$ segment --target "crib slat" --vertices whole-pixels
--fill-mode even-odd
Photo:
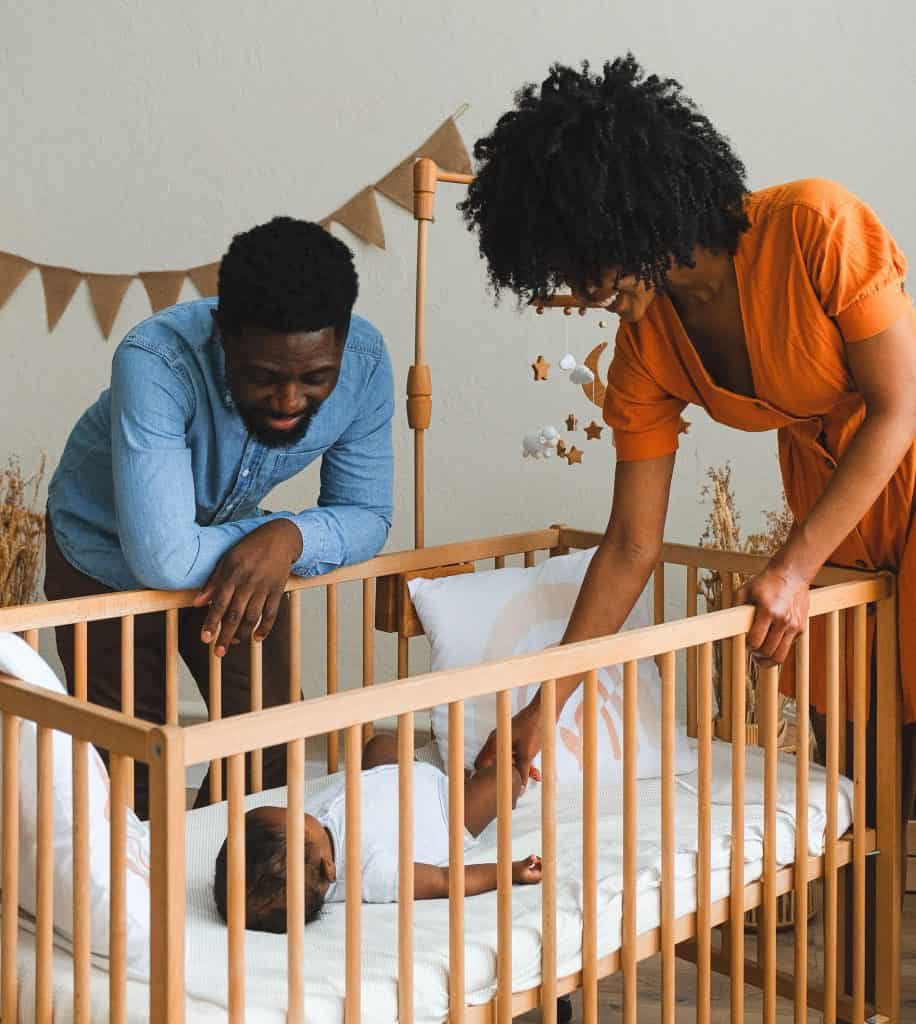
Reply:
[[[524,568],[530,568],[535,566],[535,559],[536,551],[526,551],[524,554]]]
[[[412,1024],[414,1017],[413,979],[414,941],[413,933],[414,913],[414,789],[413,785],[414,741],[414,713],[409,712],[398,716],[399,815],[399,893],[398,926],[399,959],[398,974],[398,1020]]]
[[[245,874],[246,866],[244,803],[244,755],[230,755],[227,759],[228,831],[227,866],[228,980],[228,1008],[230,1024],[244,1024],[245,1014],[245,937],[246,915]]]
[[[358,724],[345,729],[345,798],[346,846],[345,941],[346,963],[345,1008],[345,1024],[359,1024],[361,1017],[361,909],[362,887],[361,840],[361,773],[362,729]]]
[[[53,1016],[52,987],[53,947],[53,731],[39,726],[37,733],[37,777],[38,783],[37,806],[36,923],[36,1024],[52,1024]]]
[[[304,940],[305,918],[304,869],[305,856],[304,829],[305,740],[299,739],[287,744],[287,840],[288,859],[287,876],[287,1024],[304,1024]]]
[[[746,700],[745,684],[746,666],[746,637],[742,634],[731,639],[731,704],[732,782],[730,888],[729,940],[731,987],[731,1024],[743,1024],[745,999],[744,990],[744,845],[745,823],[744,807],[745,793],[745,722]]]
[[[674,934],[675,888],[674,826],[675,822],[674,776],[675,724],[675,652],[667,652],[661,656],[662,704],[662,862],[661,917],[663,972],[662,1015],[663,1024],[674,1024],[676,1009],[676,971]]]
[[[624,772],[623,809],[624,817],[622,953],[624,996],[624,1024],[637,1024],[636,901],[636,884],[638,813],[638,791],[637,787],[638,667],[636,662],[627,662],[624,667],[624,697],[623,762]]]
[[[301,679],[301,660],[302,656],[301,645],[301,595],[299,591],[294,590],[289,592],[288,599],[290,603],[290,621],[288,645],[289,655],[289,702],[294,703],[302,700]]]
[[[583,979],[583,1004],[585,1024],[598,1024],[597,919],[597,747],[598,685],[597,672],[593,670],[586,674],[584,687],[582,732],[583,736],[583,922],[582,949]]]
[[[329,584],[326,589],[326,659],[327,669],[326,690],[329,695],[337,693],[339,689],[339,605],[337,584]],[[327,769],[329,775],[339,770],[339,733],[335,730],[327,735]]]
[[[763,723],[765,739],[764,826],[764,857],[763,874],[764,904],[762,918],[763,936],[758,938],[765,973],[764,998],[764,1024],[776,1024],[776,934],[777,912],[776,871],[776,817],[778,766],[777,760],[778,702],[778,669],[771,668],[760,671],[759,681],[762,697]]]
[[[557,845],[556,822],[557,797],[556,784],[556,682],[552,680],[543,682],[540,692],[541,732],[542,738],[541,767],[542,907],[542,959],[541,982],[542,1024],[557,1024],[557,926],[556,911],[557,889]]]
[[[365,579],[363,583],[363,632],[362,653],[363,657],[362,678],[364,688],[373,685],[375,680],[374,647],[375,635],[374,631],[375,611],[375,579]],[[374,734],[374,726],[368,722],[363,728],[363,742],[368,741]]]
[[[120,670],[121,674],[121,709],[124,714],[133,717],[135,708],[135,678],[134,615],[123,615],[120,622],[121,656]],[[134,808],[134,762],[132,758],[128,758],[125,763],[125,770],[128,806]]]
[[[694,737],[698,736],[697,683],[698,649],[694,647],[686,649],[686,674],[687,724],[687,736]],[[694,566],[687,566],[686,615],[694,618],[698,613],[698,568]]]
[[[665,562],[659,562],[654,571],[653,580],[653,612],[655,625],[665,621]]]
[[[796,744],[796,797],[795,886],[794,1019],[796,1024],[807,1024],[808,959],[808,886],[805,867],[808,862],[808,811],[810,743],[809,700],[809,663],[810,637],[807,626],[795,643],[797,731]]]
[[[494,565],[497,570],[505,568],[506,563],[506,559],[504,555],[497,555],[494,559]]]
[[[73,1014],[75,1024],[87,1024],[91,1017],[90,965],[91,943],[90,939],[91,913],[89,897],[89,833],[88,763],[89,747],[86,741],[72,740],[73,811],[72,834],[73,864]],[[77,699],[87,700],[87,624],[83,622],[74,625],[74,691]]]
[[[734,650],[735,643],[734,639],[722,639],[721,644],[721,705],[719,713],[723,729],[723,738],[730,741],[732,737],[733,718],[732,709],[732,697],[735,684],[733,678]],[[733,573],[721,573],[721,604],[723,610],[733,607],[735,588],[735,578]]]
[[[222,660],[215,655],[216,641],[214,640],[209,647],[208,675],[209,717],[210,721],[219,721],[222,717]],[[211,804],[221,802],[223,798],[222,759],[215,759],[210,762],[209,773],[209,800]]]
[[[403,679],[409,677],[409,638],[399,634],[397,638],[397,679]]]
[[[827,820],[825,844],[824,925],[825,958],[824,965],[824,1024],[835,1024],[837,985],[837,916],[838,890],[836,844],[839,755],[839,612],[829,612],[826,617],[826,684],[827,777],[826,784]]]
[[[252,638],[249,645],[249,661],[250,705],[252,711],[262,710],[263,704],[263,643]],[[260,792],[263,787],[263,752],[260,748],[251,752],[250,757],[251,774],[250,778],[251,792]]]
[[[496,1024],[510,1024],[512,1017],[512,838],[512,756],[511,733],[511,694],[508,690],[497,693],[497,841],[498,849],[497,866],[497,994]]]
[[[38,651],[39,647],[39,630],[34,628],[32,629],[26,629],[24,632],[23,637],[25,641],[34,651]]]
[[[127,870],[126,849],[127,835],[126,824],[127,802],[127,758],[112,752],[110,758],[110,893],[109,920],[109,1019],[112,1024],[122,1024],[126,1019],[126,962],[127,940],[126,911],[126,874]]]
[[[460,701],[449,704],[448,763],[449,810],[449,1020],[459,1024],[465,1019],[465,962],[464,953],[465,931],[464,905],[465,893],[464,860],[464,823],[465,813],[464,790],[465,777],[464,766],[464,703]]]
[[[697,1024],[709,1024],[711,1011],[711,814],[712,738],[712,643],[703,643],[698,651],[698,804],[697,931]]]
[[[867,784],[866,724],[868,712],[867,699],[867,662],[866,607],[860,604],[853,611],[854,702],[853,706],[854,738],[853,756],[854,760],[854,833],[853,837],[854,887],[853,919],[854,923],[852,973],[853,1017],[857,1021],[865,1018],[866,953],[865,940],[866,926],[866,872],[865,863]]]
[[[178,610],[173,608],[166,611],[166,724],[178,724]]]
[[[2,807],[3,819],[2,842],[2,952],[0,967],[0,1017],[3,1021],[18,1021],[18,920],[20,811],[19,804],[19,718],[3,713],[3,762]]]

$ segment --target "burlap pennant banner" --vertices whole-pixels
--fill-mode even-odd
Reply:
[[[69,268],[39,264],[12,253],[0,252],[0,309],[13,294],[31,270],[37,268],[40,272],[45,298],[48,329],[53,330],[68,307],[81,281],[87,280],[95,314],[104,338],[109,337],[129,286],[134,279],[141,280],[153,312],[177,303],[185,279],[189,278],[202,297],[216,296],[218,285],[219,261],[185,269],[148,271],[125,274],[100,274]],[[460,113],[445,121],[425,142],[376,183],[365,187],[336,210],[318,221],[326,230],[335,222],[367,244],[385,250],[385,233],[376,193],[380,193],[404,209],[412,212],[413,198],[412,168],[417,158],[430,157],[445,171],[471,173],[471,161],[455,120]]]

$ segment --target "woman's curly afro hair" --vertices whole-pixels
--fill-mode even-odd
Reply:
[[[474,144],[478,173],[461,208],[469,228],[478,230],[480,251],[488,265],[490,282],[497,296],[505,287],[524,299],[553,292],[567,284],[580,293],[597,284],[608,269],[662,286],[671,264],[690,265],[695,246],[734,252],[740,233],[749,226],[744,212],[745,168],[726,141],[673,80],[645,74],[632,54],[605,64],[600,74],[592,74],[586,61],[579,71],[556,63],[539,88],[530,83],[517,93],[514,108],[500,117],[493,132]]]

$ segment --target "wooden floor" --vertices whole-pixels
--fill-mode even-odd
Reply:
[[[901,1022],[916,1022],[916,894],[908,894],[906,900],[903,921],[903,953]],[[660,1020],[661,967],[660,956],[639,964],[639,995],[638,1018],[640,1024],[650,1024]],[[693,1024],[696,1018],[693,994],[695,990],[694,967],[679,960],[677,974],[677,1024]],[[622,976],[616,975],[601,982],[599,989],[599,1015],[601,1024],[615,1024],[622,1019]],[[724,1024],[729,1021],[730,986],[727,978],[713,974],[713,1005],[712,1020]],[[820,920],[812,921],[809,963],[813,981],[823,967],[823,950]],[[762,1020],[762,999],[759,992],[748,987],[746,991],[746,1018],[749,1022]],[[793,949],[791,933],[785,933],[779,940],[779,967],[791,970]],[[790,1024],[795,1020],[791,1001],[779,1000],[776,1019],[781,1024]],[[580,994],[573,995],[574,1021],[582,1021]],[[540,1021],[540,1012],[536,1011],[517,1019],[529,1024]],[[808,1021],[821,1021],[820,1013],[809,1010]],[[748,935],[748,956],[753,948],[752,936]]]

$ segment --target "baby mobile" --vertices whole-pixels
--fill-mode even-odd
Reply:
[[[600,441],[604,426],[593,418],[589,424],[581,429],[585,436],[582,448],[577,447],[573,440],[561,438],[559,429],[550,424],[524,434],[522,445],[523,459],[549,459],[555,455],[566,460],[569,466],[582,464],[585,441]],[[599,408],[604,408],[605,387],[598,377],[598,362],[608,343],[604,341],[598,344],[581,363],[570,353],[568,321],[565,321],[565,350],[558,362],[559,368],[573,385],[581,388],[586,397]],[[531,366],[535,382],[547,382],[551,364],[540,353]],[[551,306],[562,305],[565,318],[571,316],[574,308],[573,301],[562,295],[544,303]],[[567,434],[575,434],[580,430],[579,419],[573,411],[564,419]],[[598,328],[604,330],[607,326],[606,320],[598,320]],[[544,304],[537,304],[536,311],[539,315],[544,313]],[[578,307],[579,316],[585,316],[586,307]]]

